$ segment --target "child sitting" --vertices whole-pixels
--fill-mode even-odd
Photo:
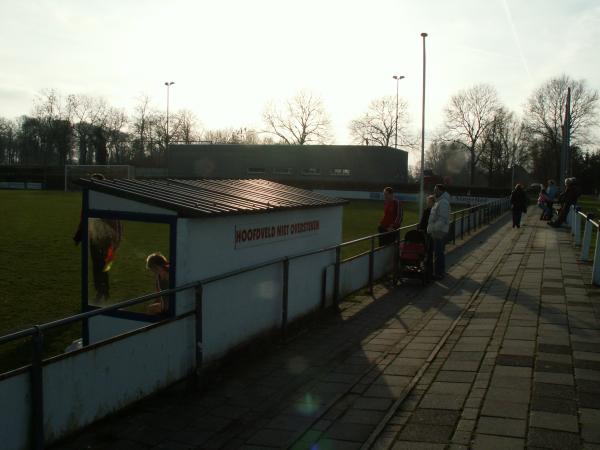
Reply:
[[[152,271],[156,276],[156,288],[157,292],[169,289],[169,263],[166,257],[160,253],[156,252],[148,256],[146,260],[146,268]],[[150,314],[163,314],[168,312],[169,308],[169,300],[168,295],[157,299],[148,305],[147,312]]]

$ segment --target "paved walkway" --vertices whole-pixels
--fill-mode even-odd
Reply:
[[[81,434],[55,447],[62,449],[215,449],[219,448],[376,449],[535,449],[600,449],[600,291],[589,290],[590,266],[578,263],[568,232],[548,227],[531,213],[524,227],[513,231],[505,218],[478,233],[448,257],[452,265],[446,278],[423,289],[415,283],[391,290],[379,285],[373,297],[359,296],[343,304],[341,314],[325,318],[294,339],[264,356],[237,363],[223,372],[223,377],[201,392],[180,388],[170,389],[88,429]]]

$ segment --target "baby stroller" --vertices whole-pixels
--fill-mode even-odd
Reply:
[[[423,285],[430,279],[431,275],[429,260],[430,256],[429,247],[429,241],[425,232],[417,230],[411,230],[405,236],[404,241],[400,243],[399,252],[399,277],[400,283],[405,278],[421,278]]]

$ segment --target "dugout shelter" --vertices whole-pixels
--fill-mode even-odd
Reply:
[[[259,179],[200,180],[176,179],[151,180],[117,179],[96,180],[83,179],[78,182],[83,188],[82,223],[87,224],[90,218],[100,218],[164,224],[168,225],[169,287],[173,288],[287,256],[334,246],[342,242],[342,206],[346,201],[309,191]],[[213,282],[203,287],[202,331],[205,362],[221,357],[230,350],[272,329],[277,329],[281,320],[282,264],[274,264],[229,279]],[[325,270],[335,262],[335,250],[289,261],[287,318],[291,322],[322,306],[324,293],[322,282]],[[162,319],[166,316],[179,316],[195,310],[194,291],[188,290],[171,294],[168,312],[161,316],[153,316],[139,310],[119,310],[89,319],[83,328],[83,344],[92,344]],[[84,240],[82,248],[82,307],[84,311],[95,308],[89,286],[89,244]],[[123,241],[129,239],[126,228]],[[140,266],[144,262],[140,254]]]

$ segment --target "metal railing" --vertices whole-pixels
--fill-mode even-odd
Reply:
[[[82,348],[68,353],[75,354],[86,351],[89,347],[98,347],[109,341],[124,338],[150,328],[170,323],[195,314],[195,336],[196,344],[195,367],[197,375],[202,368],[203,354],[203,336],[202,323],[203,287],[211,283],[277,264],[282,264],[281,335],[285,338],[288,322],[289,269],[291,261],[318,254],[335,251],[333,290],[333,306],[339,306],[340,288],[340,269],[343,262],[360,256],[369,255],[369,269],[368,287],[372,293],[374,281],[374,257],[377,250],[391,246],[395,247],[392,270],[395,282],[398,266],[398,245],[400,241],[400,233],[416,228],[418,224],[412,224],[392,231],[370,235],[335,245],[280,258],[245,267],[166,290],[145,295],[71,316],[32,327],[0,337],[0,345],[27,337],[31,338],[33,351],[31,364],[1,375],[4,378],[14,372],[30,369],[31,377],[31,388],[33,445],[36,450],[44,448],[43,383],[44,349],[44,332],[55,328],[72,324],[114,311],[135,306],[157,298],[193,289],[195,293],[195,309],[181,315],[167,318]],[[461,238],[491,221],[509,209],[508,199],[504,198],[453,212],[449,230],[453,244],[456,240],[458,223]],[[342,248],[365,241],[370,241],[370,250],[342,261],[341,254]],[[395,238],[392,243],[382,246],[376,246],[376,239],[393,233]],[[325,307],[324,301],[320,307]]]
[[[576,247],[580,247],[580,251],[579,260],[585,262],[589,262],[594,229],[596,232],[596,238],[592,260],[593,264],[591,283],[594,285],[600,285],[600,241],[598,232],[600,225],[595,219],[594,214],[582,212],[580,206],[572,205],[569,210],[565,222],[568,226]],[[583,236],[582,233],[582,224],[583,226]]]

